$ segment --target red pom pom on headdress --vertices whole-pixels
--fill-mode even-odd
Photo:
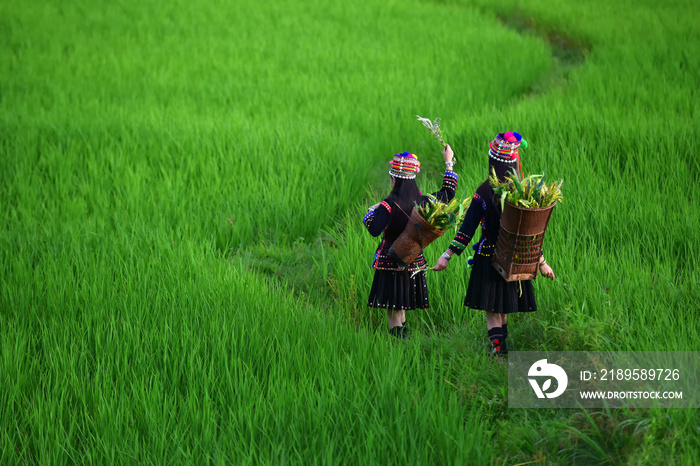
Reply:
[[[499,133],[496,137],[490,144],[489,157],[504,163],[512,163],[517,162],[519,155],[519,148],[521,147],[522,137],[519,133],[513,132],[508,132],[504,133]]]

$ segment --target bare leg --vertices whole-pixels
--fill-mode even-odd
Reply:
[[[501,327],[502,325],[502,318],[506,315],[502,314],[496,313],[486,311],[487,325],[487,329],[489,330],[495,327]]]
[[[391,329],[395,327],[400,326],[402,325],[401,318],[401,312],[403,311],[394,311],[387,309],[387,316],[388,328]]]

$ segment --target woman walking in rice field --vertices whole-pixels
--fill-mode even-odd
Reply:
[[[372,236],[382,235],[381,241],[375,253],[375,259],[372,266],[375,270],[368,301],[369,307],[386,309],[388,326],[390,334],[398,338],[405,338],[407,329],[405,310],[424,309],[429,307],[428,289],[424,271],[427,267],[427,263],[422,253],[406,267],[401,264],[389,254],[389,249],[400,234],[404,231],[415,203],[420,204],[428,199],[419,189],[415,180],[417,174],[420,170],[420,163],[416,155],[405,152],[400,154],[396,154],[391,162],[390,176],[391,192],[387,198],[369,208],[369,212],[364,216],[363,223]],[[441,189],[433,194],[439,201],[448,202],[455,196],[458,182],[458,175],[452,171],[454,153],[449,145],[444,145],[443,154],[446,168]]]
[[[459,256],[470,243],[477,227],[481,224],[481,237],[474,247],[475,252],[465,300],[464,305],[474,309],[486,311],[488,337],[492,345],[492,354],[499,355],[507,355],[508,314],[520,312],[534,312],[537,308],[532,283],[528,280],[507,282],[492,266],[492,259],[498,235],[501,215],[501,207],[495,196],[491,184],[487,180],[477,188],[463,221],[462,225],[448,249],[442,255],[433,269],[439,271],[446,269],[450,260],[455,254]],[[499,181],[503,181],[510,170],[517,168],[522,136],[516,132],[498,133],[490,145],[489,156],[489,171],[494,170]],[[555,278],[552,269],[541,254],[539,270],[545,277]]]

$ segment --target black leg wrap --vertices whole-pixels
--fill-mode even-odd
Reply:
[[[493,348],[492,353],[495,355],[503,355],[507,354],[507,350],[504,333],[502,327],[494,327],[488,331],[488,337],[492,344]]]
[[[389,328],[389,333],[394,337],[398,339],[406,339],[407,335],[407,330],[405,327],[401,326],[397,326],[390,329]]]

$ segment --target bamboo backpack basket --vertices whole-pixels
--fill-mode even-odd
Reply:
[[[392,244],[389,250],[389,256],[397,261],[400,266],[405,268],[418,258],[418,257],[427,246],[444,234],[446,230],[439,230],[427,222],[414,208],[411,212],[408,222],[404,230]]]
[[[545,233],[554,207],[556,202],[549,206],[541,208],[525,208],[505,202],[500,221],[500,226],[492,264],[496,271],[507,281],[531,280],[536,278],[539,270],[539,260],[542,253],[542,247]]]

